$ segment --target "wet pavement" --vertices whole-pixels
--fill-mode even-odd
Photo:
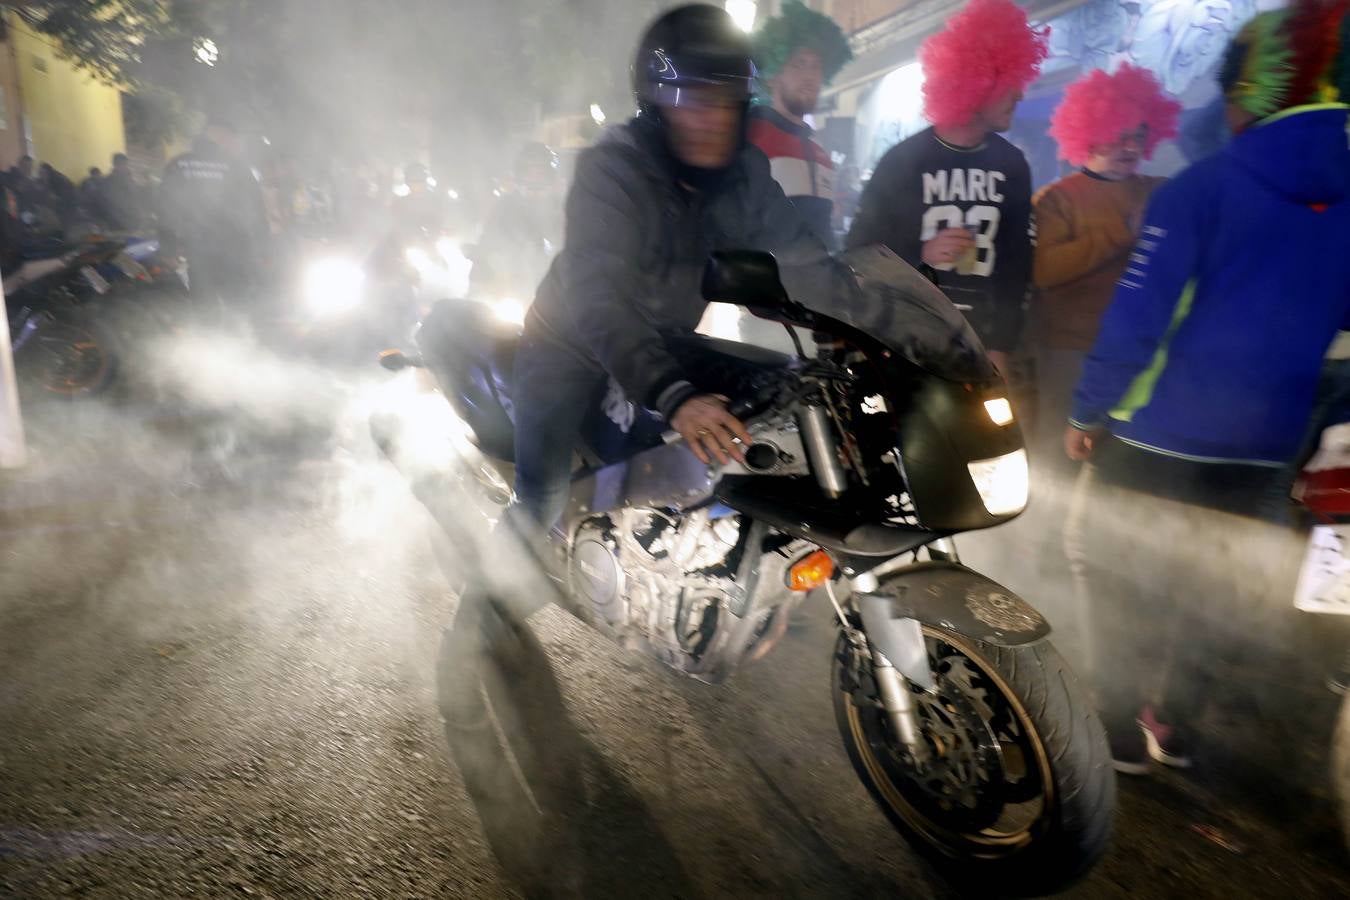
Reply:
[[[248,441],[213,420],[138,418],[111,410],[38,424],[36,469],[4,477],[0,536],[0,895],[19,897],[791,897],[950,896],[887,825],[851,771],[835,729],[828,679],[832,634],[827,603],[811,603],[774,653],[719,689],[681,680],[549,608],[482,666],[477,711],[446,724],[438,709],[437,647],[456,605],[453,583],[436,563],[430,519],[356,432]],[[1266,682],[1284,709],[1217,719],[1213,738],[1238,735],[1193,772],[1122,781],[1117,832],[1109,856],[1070,897],[1350,897],[1350,882],[1325,785],[1325,753],[1337,700],[1301,674],[1284,673]],[[967,559],[988,558],[990,573],[1025,591],[1035,567],[999,563],[998,533],[975,540]]]

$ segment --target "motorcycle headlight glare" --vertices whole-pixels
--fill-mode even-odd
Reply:
[[[501,323],[516,325],[523,325],[526,313],[526,304],[515,298],[501,298],[491,304],[495,316]]]
[[[1020,449],[1011,453],[990,459],[973,461],[968,464],[968,469],[983,503],[990,515],[997,516],[1011,515],[1022,511],[1027,505],[1029,494],[1029,466],[1025,449]]]
[[[330,258],[317,261],[307,269],[304,285],[304,296],[306,304],[313,313],[320,315],[341,315],[360,304],[365,273],[360,265],[348,259]]]

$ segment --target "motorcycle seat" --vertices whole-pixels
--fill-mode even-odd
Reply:
[[[445,390],[454,392],[453,402],[474,432],[481,450],[498,459],[514,461],[514,411],[511,400],[515,358],[520,340],[519,328],[500,322],[485,305],[469,300],[447,300],[437,303],[420,327],[416,340],[428,364]],[[795,358],[765,348],[694,334],[666,335],[666,347],[680,360],[698,389],[735,398],[750,396],[795,363]],[[660,443],[667,426],[656,414],[637,405],[624,426],[614,421],[601,399],[607,392],[599,384],[596,404],[586,413],[577,450],[587,465],[595,466],[615,462]]]

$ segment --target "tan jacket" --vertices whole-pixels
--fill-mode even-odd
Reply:
[[[1113,297],[1116,284],[1126,268],[1150,195],[1165,179],[1140,175],[1121,181],[1110,181],[1080,172],[1066,177],[1042,189],[1033,199],[1038,234],[1034,260],[1034,283],[1039,290],[1034,309],[1035,343],[1057,349],[1090,350],[1095,340],[1101,318]]]

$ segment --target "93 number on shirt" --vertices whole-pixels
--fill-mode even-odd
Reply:
[[[976,205],[963,212],[959,207],[950,204],[931,207],[925,212],[922,223],[921,242],[926,243],[944,229],[969,227],[978,229],[975,236],[977,255],[976,263],[970,274],[987,278],[993,272],[996,253],[994,243],[998,230],[1002,211],[997,207],[985,205]],[[956,264],[952,263],[937,267],[945,271],[951,271]]]

